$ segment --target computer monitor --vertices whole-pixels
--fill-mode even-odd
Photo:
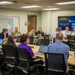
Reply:
[[[3,43],[3,39],[0,39],[0,45],[4,44]]]

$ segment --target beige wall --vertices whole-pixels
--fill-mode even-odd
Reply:
[[[48,12],[43,12],[41,13],[41,17],[42,21],[41,22],[42,26],[42,30],[46,33],[50,33],[51,31],[52,25],[51,27],[52,18],[52,14],[49,10]]]
[[[43,31],[51,34],[52,33],[54,32],[56,27],[58,27],[58,16],[75,16],[75,10],[61,11],[41,11],[43,12],[35,11],[37,12],[32,11],[28,11],[16,10],[4,9],[0,9],[0,15],[5,16],[16,16],[20,17],[20,32],[23,33],[27,33],[28,29],[28,28],[29,27],[25,26],[25,22],[27,22],[27,15],[37,15],[37,30],[38,28],[38,27],[42,27]]]
[[[75,16],[75,10],[70,10],[66,11],[43,11],[42,14],[42,27],[44,31],[46,31],[51,34],[52,33],[55,31],[56,27],[58,27],[58,16]]]
[[[37,15],[37,29],[41,24],[41,13],[39,12],[34,12],[28,11],[16,10],[3,9],[0,9],[0,15],[5,16],[16,16],[20,17],[20,32],[23,33],[27,33],[28,29],[26,25],[25,27],[25,22],[27,22],[27,15]]]

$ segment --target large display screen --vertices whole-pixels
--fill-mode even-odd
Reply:
[[[65,30],[65,27],[69,27],[69,30],[73,30],[74,27],[75,29],[75,16],[59,16],[58,19],[58,26],[61,30]]]

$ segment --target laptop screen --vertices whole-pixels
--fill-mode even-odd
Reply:
[[[42,53],[47,52],[48,48],[48,46],[40,46],[39,51],[37,51],[41,53],[42,51]]]
[[[3,39],[0,39],[0,45],[2,45],[3,41]]]

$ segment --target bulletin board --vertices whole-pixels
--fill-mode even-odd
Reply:
[[[20,26],[20,17],[16,17],[4,16],[0,16],[0,31],[1,33],[3,28],[7,28],[9,33],[11,34],[12,31],[13,33],[15,26],[21,27]]]

